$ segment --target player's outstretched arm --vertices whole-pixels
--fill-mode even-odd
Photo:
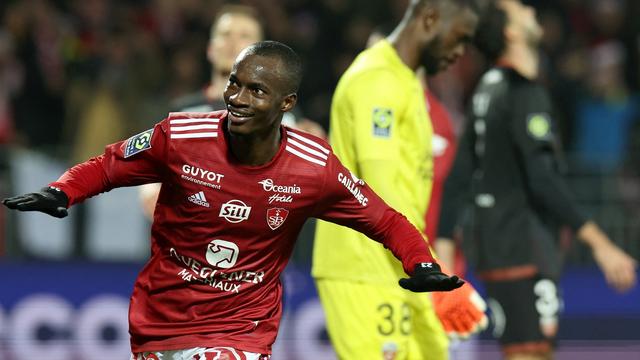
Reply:
[[[612,242],[606,234],[599,228],[597,224],[591,221],[587,221],[577,232],[577,236],[583,241],[591,247],[594,258],[599,267],[604,274],[608,284],[618,291],[623,292],[632,288],[637,282],[636,275],[637,261],[630,256]]]
[[[65,218],[68,214],[67,210],[68,206],[68,196],[62,191],[53,187],[45,187],[39,192],[30,193],[9,198],[4,199],[2,203],[9,208],[24,211],[39,211],[58,218]]]
[[[465,282],[454,275],[450,277],[442,272],[440,266],[436,263],[429,262],[427,263],[420,263],[415,265],[413,275],[409,278],[404,278],[399,280],[400,287],[415,292],[451,291],[462,286]]]

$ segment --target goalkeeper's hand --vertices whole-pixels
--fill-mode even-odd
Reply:
[[[16,209],[22,211],[39,211],[58,218],[63,218],[67,216],[68,198],[66,194],[57,188],[49,187],[45,187],[39,192],[26,194],[4,199],[2,203],[10,209]]]
[[[435,311],[442,324],[445,331],[451,339],[466,339],[474,333],[484,330],[488,324],[488,319],[485,313],[487,307],[485,302],[472,286],[468,282],[460,288],[450,292],[432,293],[432,297]]]
[[[420,263],[415,266],[413,275],[409,278],[404,278],[399,280],[399,285],[405,289],[415,292],[450,291],[462,286],[465,282],[454,275],[450,277],[441,272],[440,266],[436,263]]]

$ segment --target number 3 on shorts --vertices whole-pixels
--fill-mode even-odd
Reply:
[[[379,333],[384,336],[389,336],[394,334],[398,329],[402,335],[410,335],[411,331],[411,313],[409,305],[403,302],[398,308],[389,303],[382,303],[377,308],[378,312],[380,315],[377,328]]]

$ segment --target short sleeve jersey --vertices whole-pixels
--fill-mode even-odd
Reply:
[[[417,263],[433,261],[420,233],[401,215],[389,207],[361,180],[356,177],[339,162],[326,142],[311,135],[284,127],[280,128],[282,138],[278,152],[269,163],[254,167],[240,165],[231,152],[227,132],[223,130],[226,123],[226,112],[206,113],[174,113],[151,129],[118,143],[107,146],[104,154],[70,169],[52,185],[58,187],[68,195],[71,205],[112,188],[154,182],[162,182],[151,231],[151,257],[137,278],[132,295],[129,316],[133,352],[183,349],[193,347],[227,346],[256,353],[269,353],[276,336],[281,312],[282,287],[279,278],[289,258],[300,229],[308,217],[316,217],[354,228],[381,242],[404,261],[404,269],[409,274]]]
[[[402,213],[422,232],[425,228],[425,215],[430,195],[433,167],[431,148],[432,128],[426,109],[423,88],[415,73],[403,63],[390,43],[384,39],[359,55],[343,75],[338,84],[332,100],[329,138],[335,153],[346,166],[367,183],[392,207]],[[319,221],[316,228],[312,273],[317,278],[330,278],[389,284],[395,284],[401,273],[401,267],[398,261],[386,253],[382,247],[367,240],[365,236],[346,228]]]

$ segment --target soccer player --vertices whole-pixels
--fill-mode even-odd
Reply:
[[[335,154],[360,178],[364,180],[388,203],[402,212],[415,225],[423,231],[433,176],[432,127],[426,110],[424,92],[416,71],[422,64],[430,72],[441,71],[463,54],[466,43],[471,40],[477,23],[477,15],[470,1],[412,0],[402,21],[387,39],[380,41],[359,55],[341,78],[334,94],[331,112],[330,137]],[[372,243],[363,235],[346,228],[319,221],[316,230],[312,272],[326,316],[329,336],[340,359],[377,359],[381,358],[408,359],[447,359],[448,343],[447,336],[427,296],[412,294],[395,288],[394,284],[402,274],[402,264],[386,254],[383,248]],[[473,289],[466,284],[462,295],[449,303],[457,304],[441,314],[455,317],[455,324],[464,324],[467,332],[459,331],[465,337],[479,327],[483,315],[470,300]]]
[[[225,87],[234,62],[241,50],[254,43],[264,40],[265,36],[265,30],[256,9],[248,5],[231,4],[222,6],[211,25],[209,42],[206,55],[211,68],[211,78],[209,84],[203,89],[177,99],[173,105],[173,111],[190,112],[209,112],[226,108],[223,96]],[[322,138],[327,137],[324,129],[317,122],[301,117],[297,117],[291,112],[286,112],[283,117],[283,124],[292,127],[305,131]],[[154,183],[141,186],[140,195],[143,211],[148,218],[152,220],[160,185]]]
[[[400,214],[388,206],[363,182],[342,165],[326,142],[309,134],[281,126],[282,115],[295,106],[302,70],[300,59],[288,46],[277,42],[266,41],[254,44],[242,51],[233,66],[224,94],[227,110],[205,113],[172,113],[153,128],[120,142],[107,146],[103,155],[72,167],[57,180],[39,192],[14,197],[2,201],[7,207],[24,211],[39,211],[58,217],[67,216],[67,208],[90,197],[117,187],[161,181],[162,186],[151,231],[152,256],[137,278],[131,299],[129,318],[133,359],[200,359],[227,358],[268,359],[276,336],[281,314],[282,288],[279,277],[289,259],[298,232],[308,217],[316,217],[354,228],[379,241],[399,258],[410,278],[400,280],[401,286],[412,291],[449,291],[464,284],[456,277],[441,273],[419,231]]]
[[[612,242],[595,223],[581,214],[559,172],[558,143],[548,93],[535,81],[538,74],[539,57],[537,46],[544,32],[536,20],[534,10],[517,0],[499,0],[490,5],[480,22],[475,38],[478,49],[495,62],[495,66],[483,75],[473,94],[467,126],[459,145],[454,167],[446,183],[440,230],[441,241],[450,241],[457,215],[467,199],[473,202],[472,242],[465,253],[474,260],[478,278],[484,282],[496,322],[494,329],[501,343],[506,358],[512,360],[531,359],[551,359],[553,342],[558,326],[558,314],[562,303],[556,286],[560,268],[559,253],[554,244],[552,227],[546,224],[563,223],[571,226],[579,239],[591,247],[595,260],[611,286],[620,291],[628,290],[636,282],[635,261]],[[445,262],[446,254],[439,254]]]

